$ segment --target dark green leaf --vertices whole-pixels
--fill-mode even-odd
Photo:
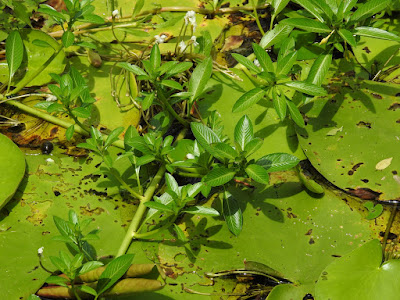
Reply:
[[[312,1],[308,0],[294,0],[294,2],[298,4],[304,8],[316,18],[320,21],[320,22],[325,23],[325,20],[322,18],[321,13],[321,12]]]
[[[316,59],[311,67],[311,68],[307,77],[306,82],[314,84],[318,86],[320,86],[325,78],[326,74],[328,73],[329,69],[332,59],[332,55],[330,54],[322,54]]]
[[[121,62],[117,64],[119,65],[118,66],[127,70],[135,74],[136,75],[142,75],[147,76],[147,73],[137,66],[135,65],[130,64],[126,62]]]
[[[150,62],[152,67],[154,71],[158,69],[161,63],[161,55],[159,47],[157,43],[156,42],[152,48],[150,56]]]
[[[233,106],[232,111],[233,112],[241,112],[252,106],[252,105],[256,103],[264,97],[265,93],[266,92],[262,89],[260,88],[256,88],[249,91],[244,94],[237,100]]]
[[[166,184],[169,189],[174,192],[178,195],[180,194],[180,191],[179,186],[177,182],[173,176],[171,174],[167,173],[166,172],[165,177]]]
[[[271,4],[274,10],[274,14],[275,16],[281,12],[287,5],[289,2],[289,0],[272,0]]]
[[[41,4],[39,10],[38,8],[38,12],[44,13],[49,15],[50,16],[60,20],[65,21],[66,20],[63,14],[61,13],[60,13],[52,7],[46,4]]]
[[[290,115],[292,119],[299,127],[304,128],[305,126],[303,118],[299,110],[295,104],[292,101],[288,100],[287,99],[287,103],[289,110]]]
[[[72,125],[68,127],[65,134],[67,140],[70,141],[72,138],[75,131],[75,125]]]
[[[253,138],[252,140],[247,143],[244,149],[244,150],[248,156],[249,155],[261,148],[262,144],[263,144],[263,140],[259,138]]]
[[[182,73],[189,69],[193,66],[193,63],[191,62],[181,62],[183,63],[176,64],[170,69],[166,72],[166,74],[169,78],[170,77],[174,75]]]
[[[64,111],[64,107],[63,105],[59,103],[53,102],[52,104],[47,107],[47,112],[50,113],[56,112],[60,112]]]
[[[273,30],[268,31],[262,38],[259,44],[264,49],[272,46],[280,42],[284,39],[289,35],[293,28],[294,27],[287,25],[279,24],[275,26]]]
[[[370,0],[360,5],[358,8],[353,14],[350,19],[352,21],[361,21],[383,10],[387,8],[391,0]]]
[[[203,124],[199,123],[196,123],[192,122],[191,125],[191,129],[193,134],[200,145],[207,151],[212,155],[216,154],[218,156],[210,145],[212,144],[221,142],[220,138],[208,127]]]
[[[235,236],[239,235],[242,229],[243,225],[243,217],[242,212],[236,200],[229,191],[225,191],[224,195],[223,204],[223,215],[229,229]]]
[[[73,33],[70,31],[65,31],[62,36],[62,42],[65,48],[67,48],[72,45],[73,45],[75,37]]]
[[[173,225],[174,227],[174,231],[176,232],[178,240],[183,241],[181,242],[186,242],[187,240],[187,239],[184,233],[180,227],[174,223]]]
[[[347,43],[352,47],[356,47],[357,45],[356,41],[352,33],[349,31],[343,28],[340,28],[338,31],[339,35],[343,38],[343,40]]]
[[[164,87],[165,86],[178,90],[182,90],[183,89],[182,85],[177,82],[173,80],[162,80],[161,83]]]
[[[112,130],[112,131],[108,136],[105,142],[104,147],[104,148],[108,148],[111,144],[119,139],[119,135],[124,131],[124,127],[119,127]]]
[[[236,53],[232,53],[232,57],[239,63],[246,67],[247,69],[252,71],[256,73],[262,72],[261,71],[259,67],[258,67],[251,61],[247,58],[241,55]],[[265,52],[264,48],[263,51]]]
[[[89,118],[91,114],[90,115],[90,111],[86,108],[82,107],[77,107],[73,109],[72,112],[76,117],[85,118]]]
[[[269,180],[269,176],[268,171],[261,166],[256,164],[251,164],[246,167],[245,171],[250,178],[259,183],[264,184],[268,184]]]
[[[253,49],[256,56],[261,66],[265,72],[274,72],[274,69],[271,58],[270,57],[264,48],[263,48],[257,44],[253,43]]]
[[[314,84],[303,81],[290,81],[292,82],[287,82],[283,84],[286,86],[292,88],[298,91],[309,95],[316,96],[322,96],[327,94],[326,90],[325,89]]]
[[[238,122],[234,130],[234,138],[235,142],[239,145],[241,150],[243,151],[248,142],[250,142],[253,138],[253,126],[250,119],[245,114]]]
[[[380,39],[389,40],[393,41],[400,42],[400,37],[397,35],[384,30],[378,28],[368,27],[362,27],[364,26],[355,28],[354,33],[355,34],[357,35],[370,37]]]
[[[287,75],[292,68],[297,58],[297,51],[295,51],[290,53],[281,59],[282,60],[277,61],[277,65],[276,70],[277,76],[282,75]]]
[[[11,81],[11,79],[20,66],[22,62],[23,57],[24,47],[20,33],[17,31],[12,31],[8,36],[6,40],[5,51],[6,49],[6,59],[9,70],[9,77]]]
[[[142,109],[143,111],[149,109],[149,108],[153,103],[155,97],[155,93],[153,92],[149,94],[145,96],[145,97],[142,102]]]
[[[234,170],[223,167],[219,167],[221,168],[215,168],[210,171],[204,178],[204,182],[208,185],[212,187],[224,185],[234,178],[236,171]]]
[[[183,210],[183,212],[189,213],[190,214],[205,215],[214,216],[218,216],[220,215],[218,211],[214,209],[209,207],[197,206],[193,206]]]
[[[151,208],[164,212],[169,212],[173,213],[174,212],[173,209],[172,209],[166,205],[158,202],[150,201],[145,203],[145,206]]]
[[[324,33],[329,33],[333,30],[332,29],[328,27],[328,26],[321,22],[316,20],[305,18],[289,18],[282,21],[280,22],[283,24],[288,25],[302,29],[309,32]]]
[[[132,254],[126,254],[116,258],[109,263],[106,267],[102,274],[100,275],[96,289],[98,294],[102,294],[119,280],[125,273],[129,268],[132,262],[134,255]]]
[[[231,147],[230,145],[223,143],[214,143],[216,144],[211,144],[211,146],[214,150],[220,157],[229,159],[230,160],[234,160],[238,154],[237,154],[236,150]]]
[[[89,294],[94,295],[92,296],[97,296],[97,294],[96,290],[86,285],[78,285],[77,288],[83,292]]]
[[[261,166],[269,172],[286,171],[294,167],[298,164],[300,160],[297,157],[290,154],[284,153],[273,153],[265,156],[259,159],[256,163],[256,164]]]
[[[49,44],[49,43],[43,40],[36,39],[32,41],[32,44],[37,46],[47,48],[47,47],[55,49]]]
[[[209,57],[201,62],[194,70],[190,78],[189,82],[189,86],[188,90],[192,93],[190,100],[192,102],[195,100],[203,93],[204,89],[212,74],[212,61],[211,57]]]
[[[58,276],[51,276],[47,278],[45,282],[49,284],[62,286],[67,287],[67,283],[70,281],[66,278],[65,278]]]
[[[286,102],[286,97],[283,92],[281,95],[278,95],[275,88],[273,88],[272,91],[272,98],[274,107],[280,119],[283,120],[286,118],[287,105]]]

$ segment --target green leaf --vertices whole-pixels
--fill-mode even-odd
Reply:
[[[220,138],[218,137],[214,131],[205,125],[204,124],[192,122],[190,125],[191,127],[192,132],[199,144],[208,152],[213,155],[219,155],[213,149],[210,145],[212,144],[221,142]]]
[[[264,49],[272,46],[276,44],[277,44],[283,40],[289,35],[293,28],[294,27],[287,25],[279,24],[275,26],[273,30],[268,31],[262,38],[259,44]]]
[[[45,282],[49,284],[57,285],[67,287],[67,283],[70,281],[66,278],[65,278],[58,276],[51,276],[47,278]]]
[[[9,79],[11,82],[11,79],[20,66],[22,62],[23,58],[24,46],[19,32],[17,31],[12,31],[8,36],[6,40],[5,51],[6,49],[6,59],[9,71]]]
[[[209,207],[197,206],[193,206],[183,210],[183,212],[191,214],[204,215],[214,216],[218,216],[220,215],[218,211],[214,209]]]
[[[181,84],[173,80],[162,80],[161,83],[161,85],[172,88],[178,90],[182,90],[183,88]]]
[[[144,5],[145,0],[137,0],[134,7],[132,15],[132,19],[135,18],[137,14],[139,14],[142,9]]]
[[[286,97],[283,92],[281,95],[278,95],[275,88],[273,88],[272,91],[272,98],[274,107],[280,119],[280,120],[284,120],[286,117],[287,106],[286,101]]]
[[[62,236],[70,238],[71,242],[72,242],[76,241],[73,239],[74,234],[71,228],[69,227],[68,222],[57,216],[53,216],[53,220],[58,230]]]
[[[317,58],[312,65],[307,77],[306,82],[314,84],[318,86],[320,86],[325,78],[329,70],[329,68],[331,64],[332,59],[332,55],[330,54],[321,54],[321,55],[317,57]]]
[[[124,131],[124,127],[118,127],[111,131],[111,132],[108,136],[105,142],[104,147],[105,148],[107,148],[113,143],[119,139],[119,135]]]
[[[287,25],[288,25],[302,29],[309,32],[324,33],[329,33],[333,30],[332,29],[328,27],[328,26],[321,22],[316,20],[305,18],[287,18],[289,19],[282,20],[281,23]]]
[[[167,77],[170,77],[174,75],[182,73],[189,69],[193,66],[193,63],[191,62],[184,62],[176,64],[167,71],[166,72]],[[162,67],[161,65],[161,67],[160,70]]]
[[[289,73],[293,66],[296,61],[297,57],[297,51],[293,51],[284,57],[280,60],[277,61],[277,65],[276,70],[277,76],[282,75],[286,75]]]
[[[289,82],[285,82],[284,85],[298,91],[309,95],[316,96],[323,96],[327,94],[326,90],[323,88],[314,84],[303,81],[293,81]]]
[[[253,50],[261,66],[265,72],[274,72],[274,69],[271,58],[270,57],[264,48],[263,48],[257,44],[254,43],[252,44]]]
[[[117,64],[118,66],[127,70],[130,72],[134,73],[136,75],[140,75],[147,76],[148,74],[140,68],[138,66],[130,64],[130,63],[125,62],[121,62]]]
[[[261,166],[270,173],[271,172],[285,171],[289,170],[294,167],[298,164],[300,160],[297,157],[287,153],[273,153],[265,156],[256,161],[256,164]]]
[[[388,40],[393,41],[400,42],[400,37],[397,35],[381,29],[377,28],[361,26],[362,27],[356,27],[354,31],[354,35],[365,36],[380,39]]]
[[[374,205],[374,203],[370,201],[367,202],[363,205],[368,209],[369,213],[365,218],[368,220],[372,220],[378,217],[382,214],[383,210],[383,206],[380,204]]]
[[[136,167],[148,164],[148,163],[153,162],[156,158],[152,155],[145,155],[143,156],[142,156],[138,158],[137,157],[136,163]]]
[[[173,176],[171,174],[167,173],[165,175],[165,179],[167,187],[172,191],[174,192],[178,195],[180,195],[180,191],[179,186],[177,182]]]
[[[183,241],[181,242],[186,242],[188,240],[185,235],[181,228],[176,224],[174,222],[173,227],[174,225],[174,231],[176,232],[178,240]]]
[[[241,150],[245,150],[244,149],[248,142],[250,142],[253,138],[253,126],[250,119],[245,114],[238,122],[234,130],[234,138],[235,142],[239,145]]]
[[[382,247],[380,241],[375,239],[367,242],[360,247],[342,257],[336,259],[323,270],[319,278],[315,287],[315,299],[330,299],[334,300],[339,299],[369,300],[382,299],[397,299],[400,292],[400,287],[397,283],[400,279],[400,260],[396,259],[392,259],[385,261],[382,255]]]
[[[263,140],[260,138],[253,138],[252,140],[247,143],[244,149],[244,150],[246,153],[246,155],[249,155],[261,148],[261,147],[263,144]]]
[[[9,138],[2,134],[0,134],[0,170],[4,170],[0,174],[0,209],[4,207],[11,199],[16,191],[25,173],[25,156],[15,143],[13,143]]]
[[[52,7],[46,4],[41,4],[38,10],[38,12],[40,12],[46,14],[59,20],[64,21],[66,20],[64,15],[61,13],[60,13]]]
[[[159,47],[157,43],[152,47],[152,48],[150,56],[150,63],[154,71],[158,69],[161,63],[161,55]]]
[[[97,294],[96,290],[90,287],[91,286],[83,285],[77,285],[77,288],[83,292],[89,294],[94,295],[92,296],[97,296]]]
[[[158,202],[150,201],[145,203],[145,206],[151,208],[164,212],[169,212],[173,213],[175,211],[168,206],[164,204]]]
[[[264,97],[265,93],[266,92],[262,89],[260,88],[256,88],[249,91],[244,94],[237,100],[233,106],[232,111],[233,112],[241,112],[252,106],[252,105],[256,103]]]
[[[363,4],[358,7],[358,8],[353,14],[350,18],[350,21],[361,21],[381,11],[386,9],[391,1],[392,0],[369,0]]]
[[[116,258],[109,263],[105,268],[102,274],[100,275],[96,289],[98,294],[102,294],[118,281],[125,273],[129,268],[135,255],[131,254],[126,254]]]
[[[224,185],[234,178],[236,171],[234,170],[223,167],[219,167],[221,168],[213,168],[204,178],[204,183],[212,187]]]
[[[320,22],[325,23],[325,21],[321,16],[321,12],[317,7],[312,0],[294,0],[294,2],[298,4],[304,8],[316,18],[320,21]]]
[[[82,107],[77,107],[73,109],[72,112],[76,117],[83,118],[89,118],[91,114],[89,110],[89,109]]]
[[[93,14],[88,14],[90,15],[84,15],[84,17],[77,20],[79,22],[84,22],[96,24],[103,24],[105,23],[103,18],[97,15]]]
[[[189,82],[189,86],[188,90],[192,93],[190,100],[192,104],[202,93],[203,93],[204,89],[212,74],[212,61],[211,57],[209,57],[201,62],[194,70],[190,78]]]
[[[255,181],[262,184],[268,184],[269,180],[269,175],[265,168],[262,167],[262,166],[255,164],[251,164],[246,167],[245,171],[248,176]]]
[[[228,228],[235,236],[239,235],[242,229],[243,225],[243,217],[241,209],[238,204],[236,199],[234,198],[230,192],[226,191],[224,192],[223,207],[223,215],[226,222]]]
[[[68,127],[65,134],[67,140],[70,141],[72,138],[75,131],[75,125],[72,125]]]
[[[142,110],[144,111],[150,108],[150,107],[153,103],[155,96],[155,92],[153,92],[151,93],[146,95],[142,102]]]
[[[237,156],[238,154],[235,149],[234,149],[229,145],[225,143],[214,143],[216,144],[211,144],[211,146],[214,150],[220,157],[229,159],[230,160],[234,160]]]
[[[48,113],[57,112],[63,112],[64,110],[64,106],[62,104],[55,102],[52,103],[52,104],[47,107],[47,111]]]
[[[287,99],[287,103],[289,110],[290,115],[292,119],[299,127],[303,128],[305,127],[304,120],[299,110],[295,104],[291,101]]]
[[[62,36],[62,42],[65,48],[67,48],[73,45],[74,43],[75,36],[74,35],[71,31],[65,31]]]
[[[339,35],[343,38],[343,40],[351,46],[354,47],[358,46],[357,45],[356,41],[352,33],[349,31],[343,28],[340,28],[338,31]]]
[[[32,41],[32,44],[40,47],[46,48],[49,47],[47,48],[52,48],[54,49],[48,42],[38,39],[36,39]]]
[[[247,58],[241,55],[236,53],[232,53],[232,57],[239,63],[246,67],[247,69],[252,71],[256,73],[257,73],[261,72],[260,68],[259,68],[251,61]],[[265,52],[264,48],[263,51]]]
[[[274,10],[274,15],[276,16],[278,14],[286,7],[290,0],[272,0],[271,4]]]

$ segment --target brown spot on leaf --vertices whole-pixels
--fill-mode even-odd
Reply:
[[[225,39],[225,40],[223,48],[220,50],[223,52],[225,52],[233,50],[238,48],[243,44],[244,38],[243,36],[230,36]]]
[[[389,110],[393,110],[394,111],[398,109],[399,107],[400,109],[400,103],[394,103],[387,109]]]
[[[365,47],[361,50],[363,50],[368,54],[371,52],[368,47]]]
[[[309,243],[310,245],[315,244],[315,240],[312,238],[310,238]]]
[[[349,193],[364,200],[378,200],[380,196],[382,193],[374,191],[368,188],[358,188],[354,189],[350,188],[347,188],[348,193]]]
[[[311,235],[312,233],[312,229],[309,229],[305,235]]]
[[[371,128],[371,124],[372,123],[368,122],[361,121],[356,124],[356,125],[361,128],[361,127],[365,127],[370,129]]]
[[[356,170],[362,165],[364,164],[362,163],[358,163],[352,167],[352,169],[348,171],[348,175],[353,175]]]
[[[371,94],[374,98],[379,99],[381,100],[382,98],[382,96],[378,94],[374,93],[371,93]]]

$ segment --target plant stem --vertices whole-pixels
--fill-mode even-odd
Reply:
[[[72,125],[74,125],[75,132],[76,132],[84,136],[89,136],[89,133],[78,125],[73,123],[69,121],[63,120],[59,118],[31,107],[24,104],[20,102],[14,100],[10,100],[6,102],[6,103],[19,109],[26,113],[42,119],[46,121],[62,127],[66,129]],[[119,148],[124,149],[124,143],[122,140],[118,140],[113,143],[113,145]],[[106,140],[108,136],[103,134],[103,139]]]
[[[15,89],[10,92],[12,93],[8,93],[5,95],[15,94],[19,92],[21,90],[35,78],[53,61],[53,59],[65,48],[61,45],[59,45],[55,52],[48,58],[46,62],[39,66],[40,67],[28,76],[25,76],[17,85]]]
[[[254,9],[253,8],[253,13],[255,17],[255,20],[257,24],[258,28],[263,36],[265,35],[265,32],[262,27],[259,19],[257,11],[257,7],[254,4],[254,0],[252,0],[252,4]]]
[[[189,122],[185,120],[175,112],[175,111],[169,103],[167,98],[165,96],[160,86],[156,82],[155,86],[157,91],[157,95],[158,97],[162,102],[165,106],[165,107],[171,115],[183,125],[186,127],[190,126],[189,125]]]
[[[166,166],[162,165],[154,177],[146,191],[142,200],[141,200],[129,227],[124,238],[120,247],[117,254],[117,257],[125,254],[131,242],[135,235],[146,212],[147,208],[144,204],[152,199],[156,189],[162,178],[163,178],[166,171]]]
[[[111,173],[121,184],[131,195],[142,201],[143,199],[144,201],[144,197],[135,191],[127,184],[116,170],[112,168],[110,168],[110,171]]]
[[[383,257],[385,258],[385,252],[387,241],[395,216],[397,212],[397,209],[398,203],[396,202],[393,207],[387,224],[386,227],[385,233],[382,244]]]
[[[141,239],[152,235],[162,231],[170,227],[175,221],[177,217],[178,216],[174,216],[171,220],[167,222],[162,226],[156,229],[143,233],[139,233],[135,232],[133,238],[137,239]],[[138,232],[140,231],[139,229]]]

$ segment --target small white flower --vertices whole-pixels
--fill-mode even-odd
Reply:
[[[180,50],[180,52],[184,52],[187,46],[185,42],[183,41],[181,41],[178,45],[178,46]]]
[[[195,159],[195,156],[193,154],[189,153],[186,155],[187,160],[188,159]]]
[[[47,157],[46,162],[50,163],[54,163],[54,160],[50,158],[48,158]],[[43,247],[42,246],[42,248],[43,248]]]
[[[166,38],[167,38],[167,36],[163,34],[160,36],[161,35],[156,35],[154,36],[155,40],[156,43],[159,44],[164,43]]]
[[[56,101],[57,99],[57,97],[53,95],[49,94],[46,96],[46,101]]]
[[[254,63],[255,66],[260,67],[261,66],[258,60],[259,59],[254,59],[253,63]]]
[[[117,8],[116,10],[115,10],[112,12],[112,16],[115,18],[119,18],[120,16],[119,17],[119,12]]]
[[[38,250],[38,255],[41,256],[43,255],[44,247],[40,247]]]
[[[192,36],[190,40],[192,41],[193,46],[195,46],[195,47],[199,45],[199,44],[196,39],[196,36]]]
[[[185,16],[184,18],[185,22],[185,25],[191,25],[193,29],[193,33],[195,31],[197,26],[196,19],[196,13],[193,11],[188,11]]]

